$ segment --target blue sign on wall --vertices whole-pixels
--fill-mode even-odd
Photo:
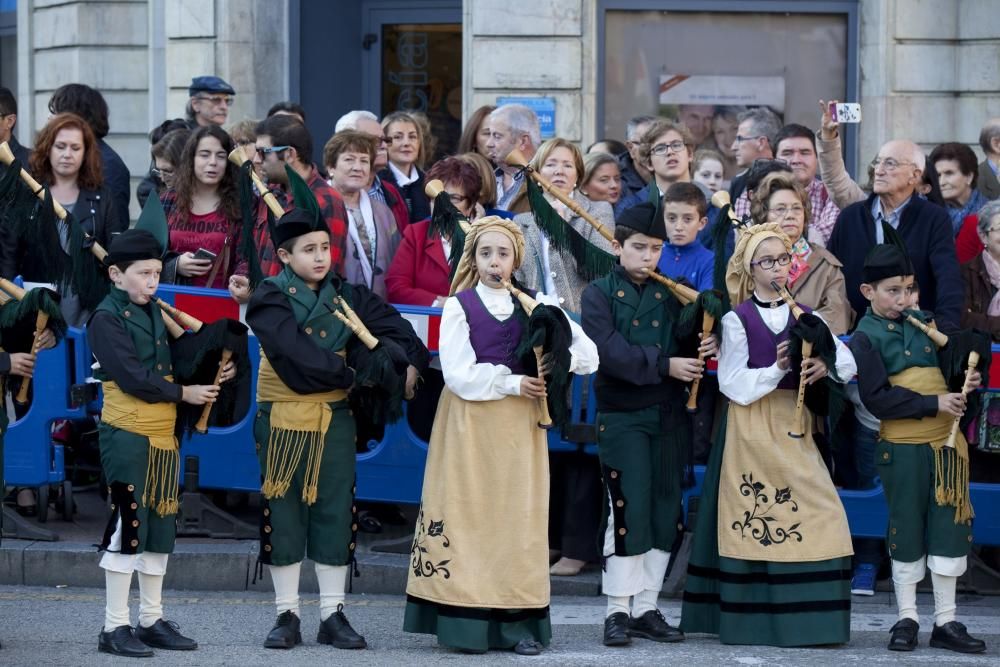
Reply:
[[[531,108],[538,115],[542,139],[547,139],[556,136],[555,127],[555,99],[547,97],[497,97],[497,106],[502,106],[508,104],[520,104]]]

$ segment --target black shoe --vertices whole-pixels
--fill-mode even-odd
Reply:
[[[905,618],[900,620],[892,627],[888,649],[894,651],[913,651],[917,647],[918,639],[919,624],[915,621],[909,618]]]
[[[659,610],[650,610],[638,618],[629,618],[628,631],[629,636],[648,639],[659,642],[678,642],[684,640],[684,635],[682,631],[669,625]]]
[[[289,649],[303,642],[300,630],[300,618],[293,612],[288,610],[278,616],[275,625],[269,633],[264,643],[265,648]]]
[[[936,648],[941,648],[962,653],[978,653],[986,651],[986,645],[984,641],[971,637],[963,623],[952,621],[940,627],[935,624],[933,628],[929,646]]]
[[[111,632],[102,631],[99,635],[99,651],[126,657],[153,657],[154,651],[137,638],[132,627],[128,625],[115,627]]]
[[[318,643],[331,645],[339,649],[367,649],[367,641],[352,628],[340,605],[337,611],[321,622],[317,638]]]
[[[513,650],[516,654],[526,656],[536,656],[540,654],[542,650],[542,645],[534,639],[521,639],[513,648]]]
[[[605,619],[604,628],[603,644],[606,646],[623,646],[631,643],[631,639],[628,633],[629,621],[629,615],[624,612],[617,612],[612,614]]]
[[[166,621],[160,618],[153,625],[147,628],[140,625],[136,628],[135,634],[137,638],[150,647],[168,650],[194,650],[198,648],[197,642],[181,634],[176,623],[172,621]]]

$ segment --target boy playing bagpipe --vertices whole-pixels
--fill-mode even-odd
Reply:
[[[254,429],[263,480],[260,563],[270,565],[278,616],[263,645],[268,648],[291,648],[300,643],[299,579],[302,560],[307,556],[314,561],[320,592],[320,627],[316,641],[345,649],[365,649],[365,639],[353,630],[343,611],[348,570],[355,557],[357,523],[355,502],[355,422],[348,400],[348,390],[360,398],[354,405],[381,420],[385,405],[374,397],[387,395],[397,411],[404,392],[412,394],[412,387],[404,387],[408,365],[426,368],[429,353],[399,313],[363,286],[350,285],[331,272],[330,231],[314,207],[303,205],[283,215],[270,234],[284,268],[280,274],[261,283],[250,298],[246,318],[262,346],[257,388],[258,413]],[[352,333],[359,320],[366,327],[367,345]]]
[[[602,362],[596,379],[598,444],[605,488],[602,556],[605,561],[602,587],[609,600],[604,631],[605,646],[626,645],[636,636],[662,642],[680,641],[685,637],[678,629],[669,626],[656,605],[679,526],[683,462],[691,444],[690,420],[685,411],[685,383],[701,376],[705,362],[696,358],[685,358],[679,355],[677,325],[681,304],[669,289],[651,280],[647,272],[655,272],[666,238],[663,218],[655,205],[643,202],[623,213],[616,223],[613,247],[621,263],[609,275],[590,284],[582,296],[582,319],[585,332],[597,344]],[[714,334],[701,340],[699,352],[710,356],[718,351]]]
[[[94,376],[102,381],[103,405],[99,430],[102,467],[109,486],[113,513],[100,546],[105,552],[99,565],[105,570],[107,603],[104,627],[99,637],[99,651],[130,657],[153,656],[152,647],[173,650],[196,650],[197,643],[179,633],[176,624],[163,620],[161,593],[168,557],[174,546],[178,505],[180,457],[175,430],[179,403],[202,405],[214,402],[220,393],[219,385],[184,385],[174,381],[175,367],[183,362],[185,353],[169,339],[163,315],[153,301],[159,280],[166,237],[166,222],[157,198],[151,198],[136,229],[127,230],[115,238],[105,261],[113,286],[91,317],[87,327],[88,340],[99,366]],[[133,571],[138,571],[140,598],[138,627],[130,626],[128,599]],[[235,366],[231,361],[221,372],[220,383],[234,378]]]
[[[886,243],[875,246],[865,259],[861,291],[870,304],[849,343],[858,363],[858,382],[861,401],[881,423],[874,464],[882,482],[889,508],[888,544],[899,619],[892,628],[888,650],[911,651],[917,647],[919,624],[915,593],[928,568],[931,572],[935,607],[930,646],[965,653],[985,652],[985,642],[969,635],[965,626],[955,619],[957,578],[965,572],[972,539],[973,510],[969,498],[969,447],[958,423],[968,407],[965,392],[957,391],[971,350],[989,362],[989,338],[978,332],[959,332],[946,337],[935,331],[924,333],[930,320],[925,312],[910,310],[914,285],[914,269],[894,229],[884,225]],[[980,386],[982,375],[971,363],[963,383],[970,389]]]

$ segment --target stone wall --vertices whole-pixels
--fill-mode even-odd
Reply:
[[[79,82],[99,88],[109,104],[111,133],[106,140],[121,155],[133,176],[132,191],[150,166],[148,131],[169,117],[183,117],[188,97],[187,88],[194,75],[217,74],[231,83],[238,92],[229,121],[262,117],[271,103],[288,95],[287,0],[18,0],[19,63],[18,96],[22,108],[18,124],[18,138],[27,145],[49,116],[47,105],[52,92],[64,83]],[[133,195],[131,217],[138,217],[138,204]]]

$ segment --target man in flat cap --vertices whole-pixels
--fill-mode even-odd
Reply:
[[[235,93],[233,87],[220,77],[209,75],[194,77],[189,87],[189,100],[186,111],[187,120],[191,129],[195,129],[200,126],[216,125],[220,126],[226,124]]]

